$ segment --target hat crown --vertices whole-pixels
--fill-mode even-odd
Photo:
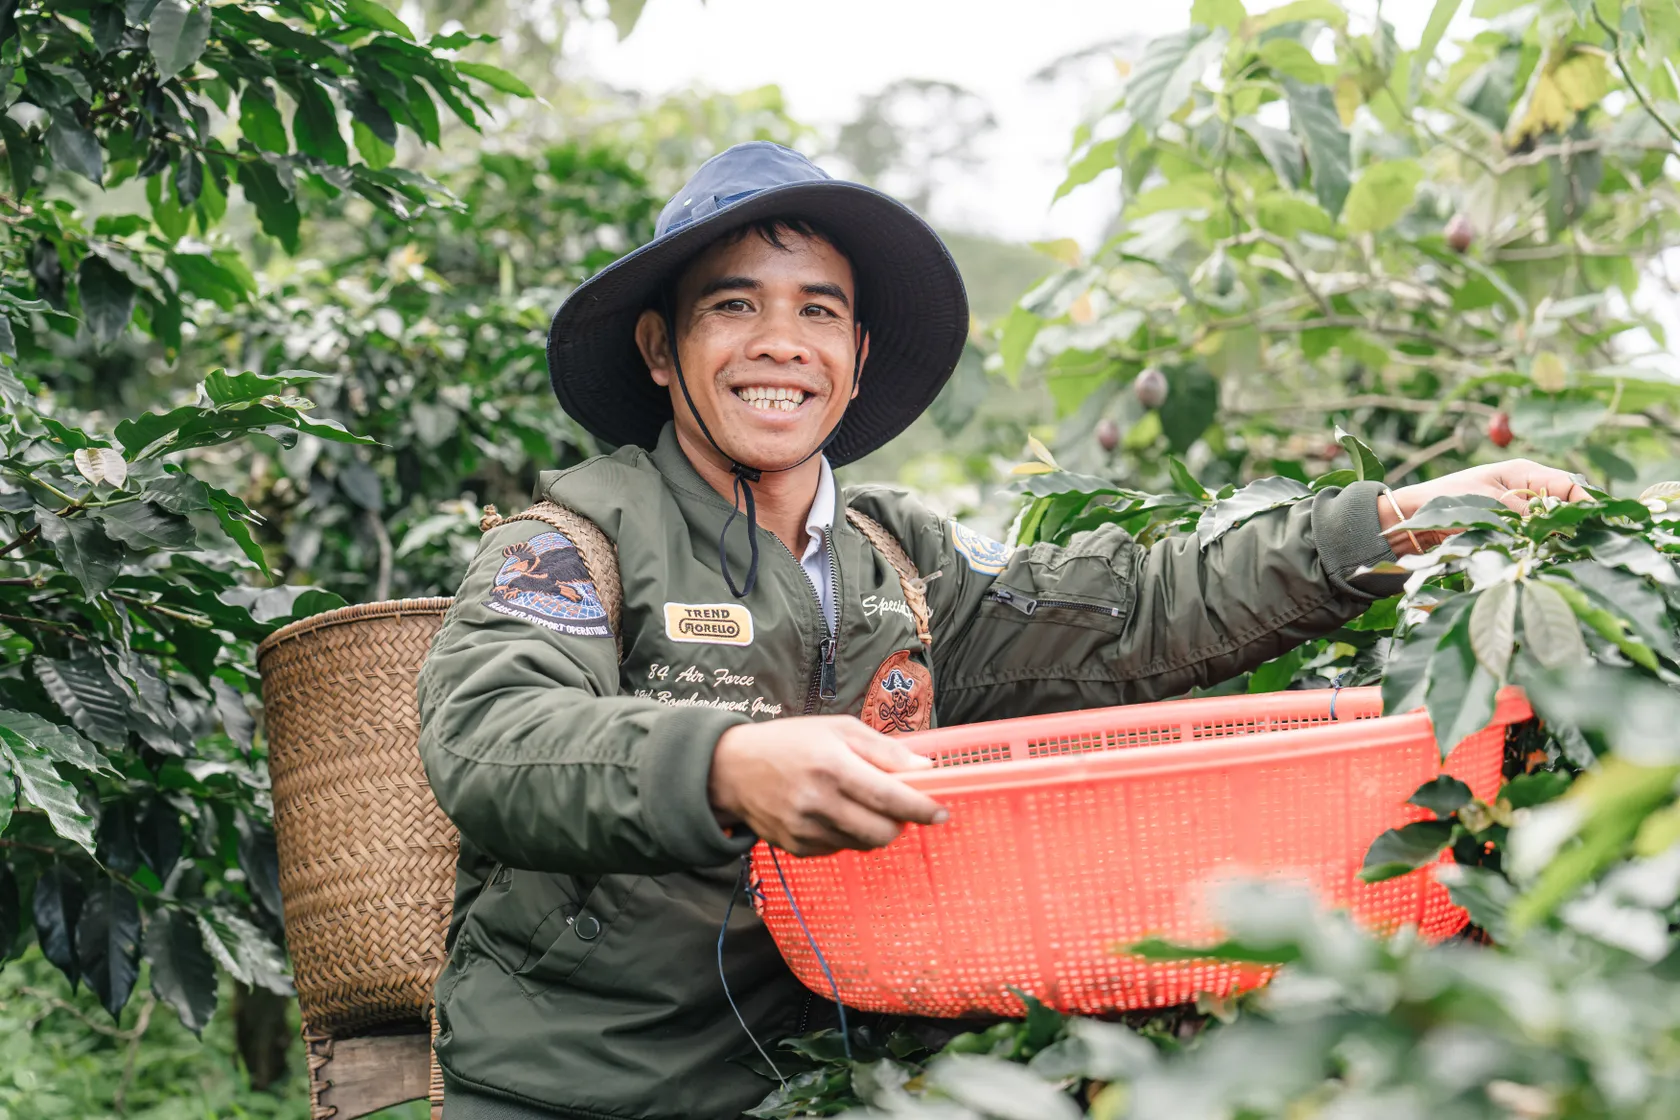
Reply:
[[[800,153],[769,141],[753,141],[733,146],[707,161],[661,211],[656,226],[656,239],[717,211],[767,189],[797,183],[831,179],[829,175]]]

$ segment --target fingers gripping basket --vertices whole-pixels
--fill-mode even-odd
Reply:
[[[901,742],[935,761],[936,769],[905,777],[948,807],[951,818],[939,827],[910,826],[887,848],[801,860],[759,845],[754,854],[755,900],[781,952],[804,984],[828,997],[825,962],[846,1005],[867,1010],[937,1016],[1021,1013],[1012,985],[1065,1012],[1090,1014],[1173,1005],[1255,986],[1267,972],[1211,962],[1157,963],[1121,953],[1123,946],[1156,936],[1188,945],[1219,939],[1207,905],[1208,886],[1222,879],[1257,876],[1304,881],[1330,906],[1346,907],[1366,926],[1387,930],[1413,923],[1431,941],[1458,931],[1468,919],[1427,869],[1371,885],[1356,878],[1369,844],[1384,830],[1429,817],[1407,798],[1443,770],[1465,782],[1479,799],[1493,800],[1501,780],[1506,727],[1531,715],[1520,692],[1502,692],[1492,723],[1460,742],[1443,765],[1425,713],[1382,718],[1379,690],[1364,688],[1173,701],[947,728],[906,736]]]
[[[427,598],[353,606],[308,618],[277,631],[259,646],[286,934],[303,1018],[312,1031],[344,1036],[380,1024],[424,1020],[445,955],[444,940],[451,910],[458,842],[456,831],[433,799],[416,746],[420,727],[415,680],[451,599]]]

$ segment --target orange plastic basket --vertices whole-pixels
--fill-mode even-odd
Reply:
[[[1492,724],[1462,741],[1442,764],[1427,714],[1382,717],[1379,689],[1305,691],[1163,702],[939,729],[902,738],[937,767],[906,779],[950,808],[950,819],[938,827],[910,826],[885,849],[802,859],[778,852],[781,870],[846,1005],[865,1010],[948,1017],[1022,1013],[1012,985],[1064,1012],[1090,1014],[1183,1004],[1202,992],[1226,995],[1264,983],[1269,970],[1207,962],[1153,963],[1119,950],[1149,936],[1206,945],[1220,936],[1208,912],[1207,887],[1222,879],[1258,876],[1306,881],[1329,906],[1347,908],[1366,926],[1387,932],[1409,923],[1432,941],[1457,932],[1468,920],[1427,868],[1386,882],[1365,885],[1355,877],[1370,844],[1383,830],[1429,817],[1406,801],[1420,785],[1443,771],[1464,781],[1480,799],[1492,800],[1500,786],[1505,727],[1532,714],[1519,690],[1502,691]],[[762,843],[754,853],[755,901],[788,965],[807,986],[827,998],[831,990]]]

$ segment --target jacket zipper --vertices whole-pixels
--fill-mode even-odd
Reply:
[[[831,531],[823,544],[828,555],[831,592],[835,606],[835,623],[829,627],[827,615],[823,608],[819,589],[807,579],[817,603],[818,612],[827,630],[827,636],[819,642],[818,655],[807,694],[804,713],[808,715],[815,711],[819,700],[834,700],[837,695],[837,676],[836,661],[838,649],[838,632],[842,599],[839,572]]]
[[[1121,616],[1121,608],[1090,604],[1060,599],[1037,599],[1001,588],[992,588],[986,594],[984,599],[1005,604],[1030,617],[1041,608],[1074,610],[1106,615],[1117,618]]]

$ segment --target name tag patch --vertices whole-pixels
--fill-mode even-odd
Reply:
[[[606,608],[599,599],[594,582],[575,545],[560,532],[546,532],[503,549],[504,560],[494,580],[486,607],[493,612],[524,620],[553,631],[574,636],[611,637]]]
[[[746,646],[753,642],[753,621],[750,611],[742,604],[692,604],[666,603],[664,607],[667,639],[676,642]]]

